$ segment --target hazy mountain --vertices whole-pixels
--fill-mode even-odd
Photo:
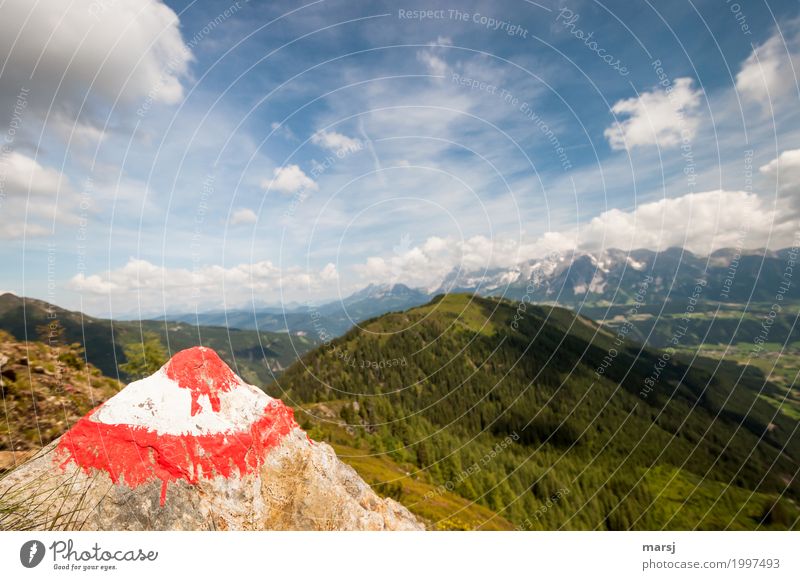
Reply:
[[[372,284],[340,301],[336,301],[324,304],[317,309],[322,315],[330,318],[343,316],[357,322],[392,311],[404,310],[411,307],[423,304],[430,300],[431,296],[423,290],[410,288],[402,283],[377,285]]]
[[[432,296],[420,289],[414,289],[402,284],[386,284],[384,285],[371,285],[341,300],[332,301],[318,306],[294,307],[285,311],[274,308],[249,310],[240,309],[170,316],[169,319],[195,324],[221,326],[232,328],[277,332],[301,333],[318,340],[341,335],[359,322],[388,312],[406,309],[427,302]]]

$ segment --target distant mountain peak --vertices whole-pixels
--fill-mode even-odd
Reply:
[[[536,258],[511,267],[471,270],[453,269],[433,293],[463,292],[537,302],[557,301],[562,304],[576,306],[597,301],[624,303],[631,301],[638,291],[643,280],[651,275],[656,283],[649,287],[645,299],[649,304],[682,297],[698,278],[707,278],[711,287],[720,288],[734,259],[740,259],[735,280],[727,281],[733,286],[723,294],[730,300],[769,299],[770,289],[780,283],[775,277],[783,267],[777,261],[783,259],[785,251],[754,250],[723,248],[708,256],[700,256],[680,247],[671,247],[660,251],[641,249],[626,251],[616,249],[567,251]],[[756,292],[749,296],[754,284],[747,283],[755,280]],[[769,267],[759,268],[763,259]],[[713,296],[711,292],[706,292],[705,297]]]
[[[420,289],[416,289],[402,283],[383,283],[381,284],[371,283],[361,290],[352,294],[343,301],[346,303],[352,303],[359,300],[368,299],[379,299],[393,297],[399,297],[417,295],[427,295],[426,291]]]

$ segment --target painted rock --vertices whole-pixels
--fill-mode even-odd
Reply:
[[[67,433],[43,449],[38,455],[0,481],[0,497],[4,497],[5,528],[26,529],[146,530],[151,529],[323,529],[340,530],[422,529],[422,525],[400,503],[378,497],[353,469],[340,461],[328,444],[311,441],[296,423],[292,409],[239,378],[210,348],[197,347],[179,352],[154,375],[132,383],[77,422]]]

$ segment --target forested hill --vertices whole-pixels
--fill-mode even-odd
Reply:
[[[139,345],[154,335],[167,355],[195,345],[204,345],[212,348],[245,379],[255,384],[265,384],[296,360],[298,354],[305,352],[316,344],[314,337],[248,330],[241,330],[212,326],[197,326],[181,322],[167,322],[162,320],[124,321],[95,318],[76,311],[70,311],[37,299],[19,297],[10,293],[0,294],[0,330],[7,332],[19,341],[43,341],[55,346],[77,343],[83,348],[86,360],[102,371],[106,376],[129,380],[134,377],[127,376],[120,367],[126,362],[125,345]],[[59,329],[53,337],[52,325]],[[167,359],[155,363],[156,368]]]
[[[298,409],[297,417],[315,435],[351,451],[351,461],[371,483],[381,486],[428,520],[437,519],[441,527],[481,527],[481,522],[465,524],[456,508],[445,514],[437,493],[419,497],[410,492],[419,481],[454,492],[493,511],[482,525],[489,528],[493,517],[504,517],[522,529],[723,529],[784,528],[798,526],[798,422],[763,399],[774,389],[757,370],[728,363],[690,367],[673,361],[668,353],[638,346],[566,310],[462,295],[439,296],[427,305],[374,319],[305,355],[267,390]],[[387,459],[404,467],[399,476],[369,473],[372,459]]]

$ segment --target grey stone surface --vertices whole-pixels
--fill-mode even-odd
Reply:
[[[4,529],[105,530],[420,530],[425,528],[406,508],[391,499],[379,497],[350,467],[339,460],[330,446],[319,442],[309,442],[304,432],[297,427],[275,448],[269,451],[260,469],[251,474],[201,480],[196,486],[184,481],[170,483],[164,507],[160,505],[161,481],[157,480],[131,489],[122,482],[114,484],[105,472],[94,470],[88,474],[71,462],[63,466],[54,441],[29,461],[0,480],[0,526]]]

